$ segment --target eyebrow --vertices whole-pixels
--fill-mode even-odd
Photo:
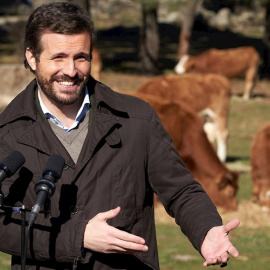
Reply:
[[[68,54],[64,52],[57,52],[59,53],[54,53],[50,55],[51,58],[58,57],[56,56],[61,56],[65,57],[69,55],[70,54]],[[83,56],[90,59],[91,54],[90,53],[80,52],[76,54],[72,57],[76,57],[75,58],[79,56]]]

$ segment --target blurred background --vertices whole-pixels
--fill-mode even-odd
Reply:
[[[269,268],[270,256],[270,211],[268,206],[263,206],[252,198],[253,176],[252,178],[251,150],[257,132],[265,125],[270,124],[270,0],[147,0],[84,0],[79,1],[61,1],[78,3],[89,12],[93,19],[97,34],[97,47],[101,65],[98,79],[117,91],[135,91],[148,80],[158,75],[172,74],[180,57],[185,54],[196,55],[213,48],[222,50],[252,45],[260,56],[256,78],[256,84],[250,99],[243,102],[242,98],[245,81],[245,74],[230,79],[231,85],[230,109],[228,117],[229,129],[228,149],[224,167],[239,173],[237,197],[238,205],[236,211],[229,211],[218,206],[224,222],[234,218],[240,218],[241,226],[230,235],[240,252],[239,258],[230,260],[227,269],[238,269],[243,266],[248,270],[260,270]],[[23,40],[26,21],[32,10],[42,4],[56,1],[36,0],[0,0],[0,112],[35,76],[23,68]],[[201,257],[181,234],[171,218],[164,211],[163,206],[159,205],[156,208],[156,217],[161,269],[203,269]],[[0,254],[0,269],[10,269],[10,255]],[[266,170],[268,184],[270,189],[270,177]],[[207,269],[219,269],[219,267],[212,266]]]

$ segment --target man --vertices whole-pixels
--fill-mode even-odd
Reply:
[[[36,77],[7,107],[0,117],[0,148],[2,159],[15,148],[25,156],[25,164],[16,174],[2,183],[5,205],[32,207],[36,196],[34,189],[36,181],[40,177],[49,155],[58,154],[66,160],[61,179],[56,184],[55,193],[44,207],[49,211],[40,212],[31,230],[27,252],[26,269],[137,269],[159,269],[154,221],[153,198],[153,191],[157,193],[169,214],[175,218],[176,222],[205,259],[204,266],[226,262],[229,258],[229,253],[236,257],[239,253],[229,240],[227,233],[239,225],[239,220],[234,220],[223,226],[215,207],[203,189],[185,167],[170,139],[152,108],[142,100],[114,92],[104,85],[89,76],[91,68],[91,53],[96,40],[92,22],[87,13],[74,4],[61,2],[43,5],[36,9],[27,22],[25,37],[25,66],[30,68]],[[21,264],[20,231],[20,214],[15,211],[7,211],[1,218],[1,233],[0,250],[12,255],[12,269],[19,269]]]

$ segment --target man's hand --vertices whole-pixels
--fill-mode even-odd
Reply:
[[[235,219],[225,224],[226,225],[211,228],[206,235],[204,240],[202,244],[201,251],[202,254],[205,259],[203,266],[207,266],[212,265],[226,263],[229,259],[229,254],[236,258],[239,254],[236,248],[232,244],[229,239],[228,234],[231,230],[235,229],[240,223],[239,219]]]
[[[97,252],[104,253],[122,253],[131,254],[137,252],[143,252],[148,250],[148,248],[145,244],[145,240],[142,238],[118,229],[107,224],[106,220],[116,217],[119,213],[121,209],[118,206],[117,208],[110,210],[106,212],[100,213],[90,220],[86,226],[83,242],[83,247]]]

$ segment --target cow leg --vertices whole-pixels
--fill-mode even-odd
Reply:
[[[243,98],[244,101],[249,100],[252,95],[252,91],[254,87],[254,83],[252,82],[246,82],[245,85],[244,93]]]
[[[248,69],[245,75],[245,87],[243,96],[243,100],[248,100],[251,96],[252,98],[252,93],[255,86],[256,79],[257,69],[256,67],[252,67]]]

